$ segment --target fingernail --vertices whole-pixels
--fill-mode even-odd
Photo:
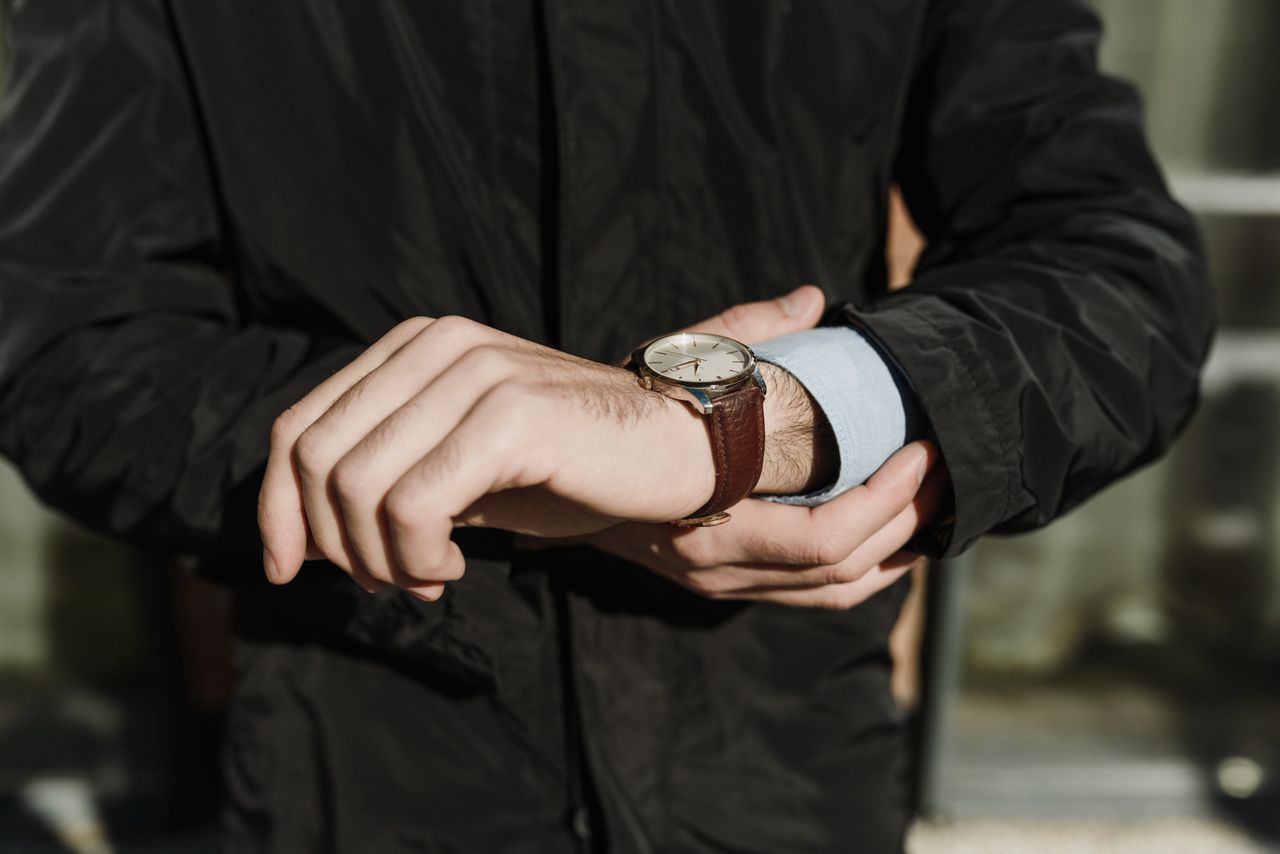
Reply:
[[[921,484],[927,473],[929,466],[928,464],[929,460],[927,452],[921,451],[917,465],[916,474],[917,485]]]
[[[278,583],[279,572],[274,559],[268,549],[264,545],[263,552],[263,562],[266,575],[269,581],[273,583]]]

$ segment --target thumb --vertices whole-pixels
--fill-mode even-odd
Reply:
[[[712,317],[681,330],[688,332],[705,332],[724,335],[747,344],[753,344],[793,332],[809,329],[816,325],[824,309],[825,295],[819,287],[806,284],[776,299],[737,304]]]

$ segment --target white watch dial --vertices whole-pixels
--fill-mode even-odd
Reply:
[[[754,357],[746,346],[732,339],[708,333],[679,333],[658,339],[646,347],[643,356],[644,363],[654,374],[677,383],[707,385],[727,383],[740,379],[754,369]]]

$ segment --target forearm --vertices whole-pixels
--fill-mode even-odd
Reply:
[[[884,347],[916,389],[952,478],[954,517],[944,515],[928,534],[940,556],[956,555],[987,531],[1020,531],[1048,523],[1165,449],[1195,408],[1198,372],[1209,348],[1214,305],[1195,224],[1169,195],[1144,138],[1140,99],[1130,87],[1099,72],[1095,60],[1101,24],[1080,2],[1045,0],[1030,17],[1021,4],[954,0],[932,6],[903,123],[894,176],[929,245],[908,288],[868,304],[843,306],[838,321],[857,323]]]
[[[257,483],[267,452],[267,437],[272,419],[315,384],[354,356],[360,346],[320,346],[298,331],[260,327],[233,329],[210,320],[173,313],[63,330],[35,353],[22,346],[40,330],[48,333],[59,321],[51,316],[24,315],[25,334],[0,324],[18,357],[11,369],[0,370],[0,409],[15,415],[0,420],[0,453],[12,459],[41,498],[89,528],[143,545],[175,551],[256,554],[258,546],[254,521]]]

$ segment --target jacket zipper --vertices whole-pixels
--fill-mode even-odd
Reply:
[[[563,296],[569,278],[570,238],[567,217],[572,149],[572,132],[562,106],[565,102],[561,72],[556,66],[554,44],[558,20],[553,0],[535,0],[535,38],[537,42],[541,121],[541,155],[542,285],[544,329],[549,346],[564,349]],[[569,804],[564,818],[581,854],[604,849],[602,823],[587,764],[572,631],[572,610],[562,573],[551,570],[549,579],[556,623],[564,715],[566,797]],[[554,240],[548,238],[550,222],[554,222]]]

